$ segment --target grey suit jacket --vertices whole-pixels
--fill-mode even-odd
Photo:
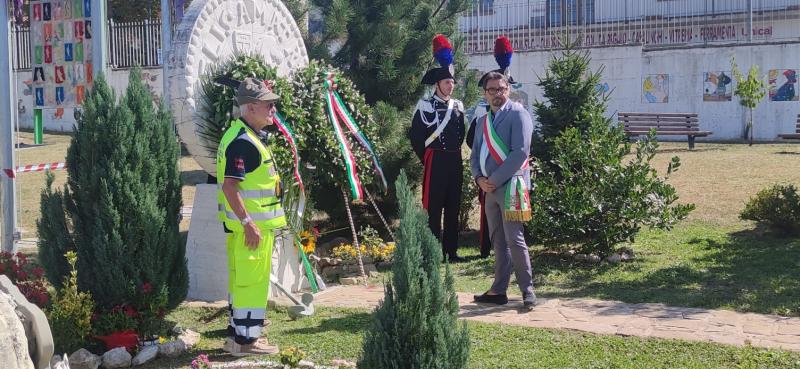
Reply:
[[[485,166],[489,180],[499,188],[495,191],[505,191],[504,187],[511,178],[516,175],[522,175],[526,184],[530,187],[530,169],[519,170],[521,166],[529,156],[533,125],[530,113],[519,103],[509,100],[495,115],[493,125],[498,136],[509,147],[509,154],[501,166],[489,155],[486,159]],[[481,171],[480,160],[480,154],[484,139],[483,132],[486,119],[480,118],[477,125],[472,147],[473,148],[470,159],[473,178],[477,178],[484,175]]]

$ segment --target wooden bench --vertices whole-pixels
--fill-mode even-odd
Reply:
[[[694,113],[654,113],[632,112],[618,112],[618,121],[624,126],[624,130],[627,136],[639,136],[649,134],[650,129],[655,128],[657,135],[686,135],[688,138],[688,145],[689,149],[694,149],[695,137],[704,137],[712,134],[712,131],[700,131],[699,124],[698,114]]]
[[[778,135],[780,138],[787,139],[800,139],[800,115],[799,113],[797,118],[796,125],[796,129],[795,133],[780,134]]]

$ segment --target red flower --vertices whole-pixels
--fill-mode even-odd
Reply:
[[[138,316],[138,313],[132,306],[128,305],[129,306],[125,306],[124,311],[125,315],[131,318],[134,318]]]
[[[0,274],[4,274],[5,270],[5,266],[4,264],[0,264]]]
[[[39,267],[35,267],[37,268],[32,269],[31,273],[37,278],[41,278],[43,276],[44,272],[43,268]]]
[[[122,306],[120,305],[115,305],[111,310],[112,313],[114,313],[118,312],[122,310]]]
[[[19,281],[27,281],[28,276],[26,272],[22,271],[19,271],[17,275],[18,282]]]
[[[142,291],[144,294],[148,294],[152,292],[152,288],[151,284],[147,282],[142,285]]]

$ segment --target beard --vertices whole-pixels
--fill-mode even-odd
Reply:
[[[506,101],[506,98],[503,96],[497,96],[493,98],[491,102],[493,106],[497,107],[501,107]]]

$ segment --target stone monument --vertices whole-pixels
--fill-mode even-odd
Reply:
[[[263,56],[269,64],[277,68],[279,75],[286,77],[291,71],[308,65],[308,57],[300,31],[292,16],[280,0],[196,0],[191,3],[174,35],[171,54],[167,56],[169,95],[178,133],[190,153],[206,172],[215,174],[215,160],[203,147],[197,134],[197,128],[200,121],[198,97],[200,77],[209,66],[227,59],[236,52],[257,53]],[[227,296],[227,263],[225,255],[225,235],[217,218],[216,185],[197,185],[186,249],[190,281],[188,295],[190,299],[210,301],[226,300]],[[273,273],[283,285],[294,291],[300,290],[302,269],[298,261],[297,249],[290,240],[277,239],[273,256]]]

